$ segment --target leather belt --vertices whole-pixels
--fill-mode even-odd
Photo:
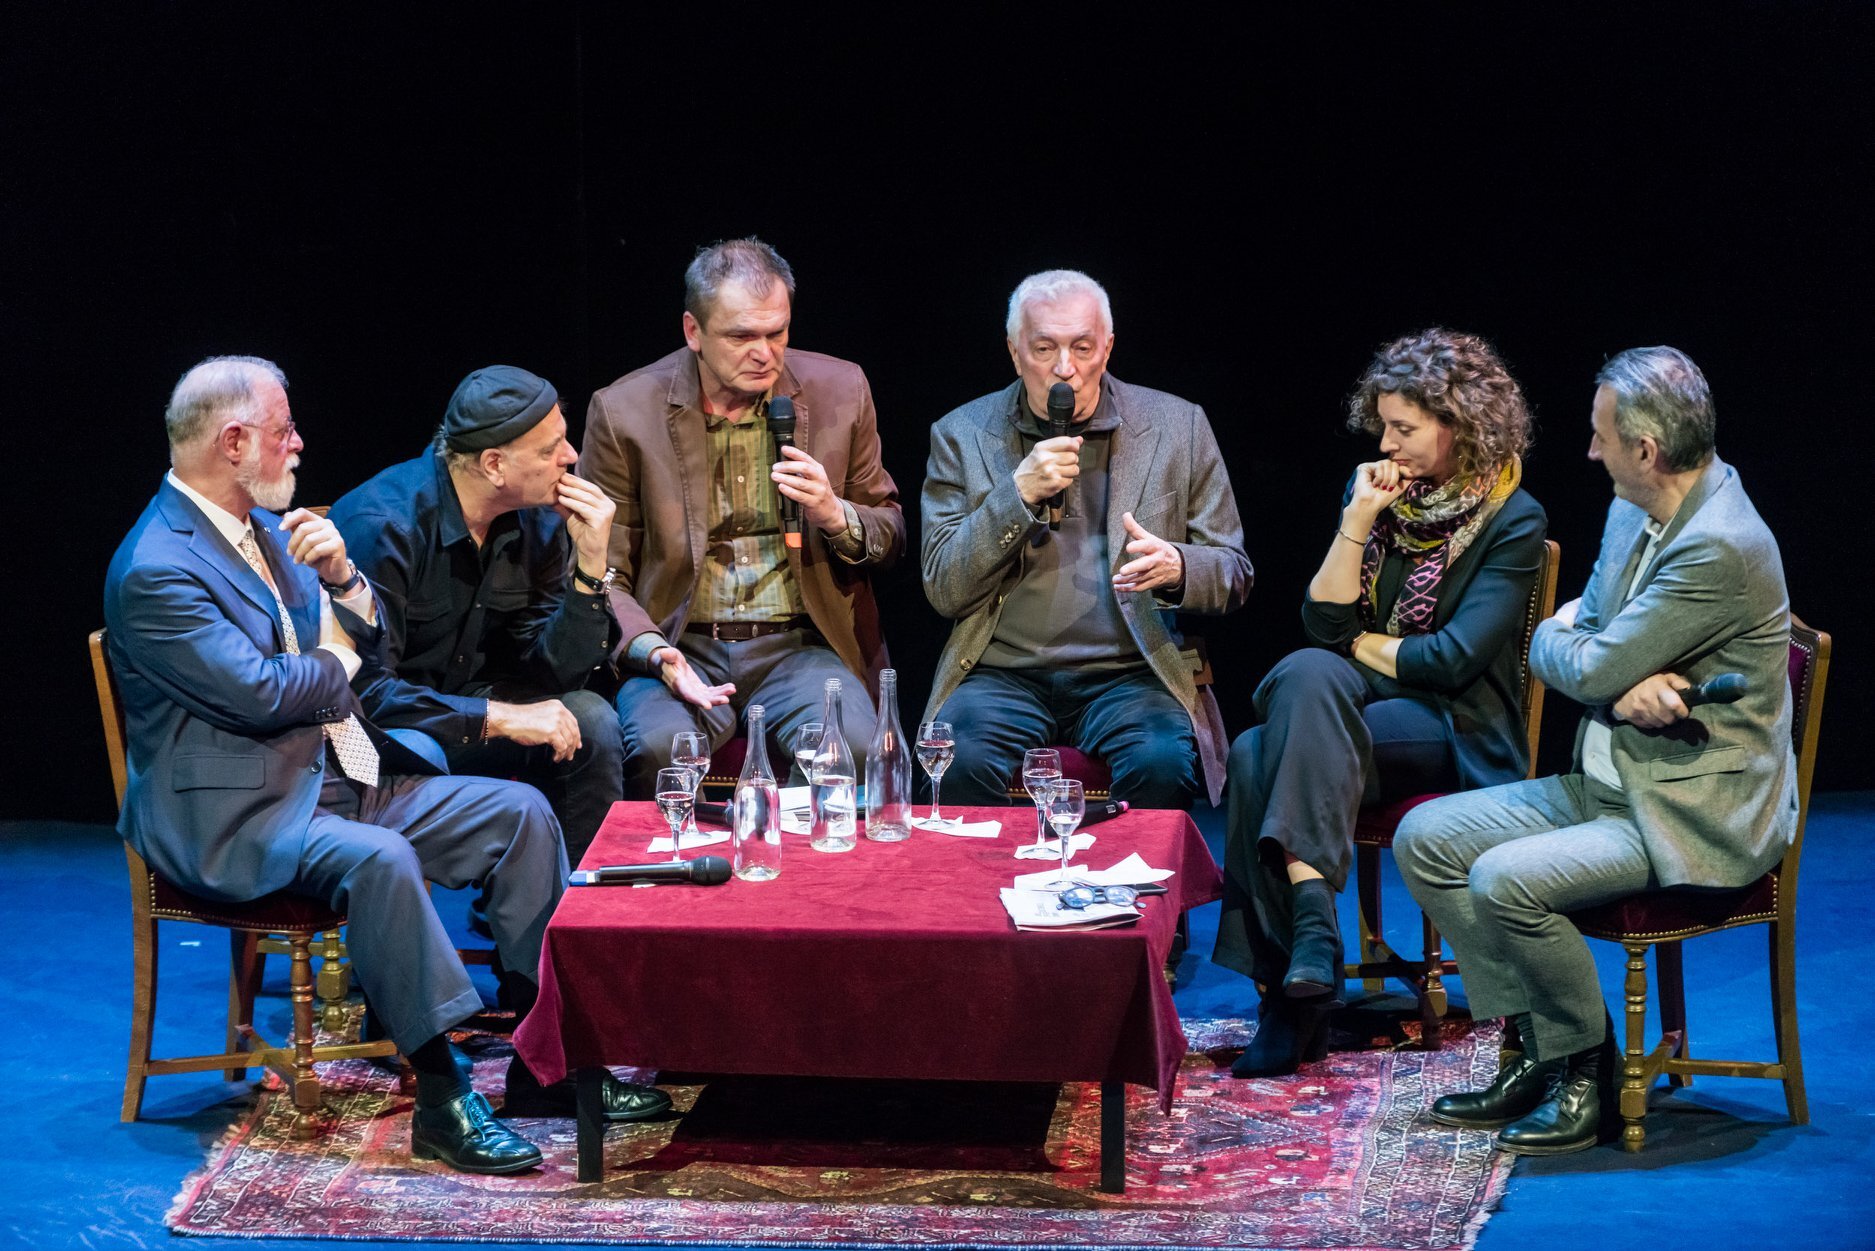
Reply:
[[[694,633],[707,635],[719,641],[745,641],[798,629],[811,627],[811,619],[805,616],[797,616],[781,621],[720,622],[690,622],[685,627],[685,633]]]

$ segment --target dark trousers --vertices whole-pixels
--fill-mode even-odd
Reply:
[[[546,924],[564,889],[568,868],[557,824],[543,797],[531,787],[508,781],[471,777],[386,776],[380,787],[366,787],[334,775],[326,783],[304,840],[301,868],[290,889],[319,899],[348,916],[347,945],[355,973],[383,1027],[405,1054],[481,1009],[482,1003],[429,899],[426,880],[451,889],[480,884],[486,890],[488,917],[504,966],[535,979]]]
[[[1304,649],[1282,659],[1265,678],[1252,699],[1261,724],[1235,739],[1229,757],[1224,903],[1213,960],[1268,985],[1281,980],[1288,967],[1294,916],[1285,853],[1316,869],[1337,892],[1344,887],[1351,862],[1353,826],[1360,806],[1457,786],[1451,741],[1441,712],[1430,703],[1401,694],[1396,684],[1346,658],[1322,649]]]
[[[527,703],[557,697],[577,720],[582,744],[569,761],[555,762],[550,746],[525,746],[504,740],[465,746],[446,743],[443,747],[450,773],[517,779],[537,787],[546,797],[561,827],[570,863],[577,866],[613,803],[623,798],[623,750],[618,719],[606,697],[584,689],[551,696],[514,694],[499,687],[481,694],[506,702]]]
[[[1112,796],[1146,808],[1188,808],[1200,791],[1195,734],[1190,716],[1148,668],[1113,671],[976,668],[947,700],[937,718],[952,723],[956,743],[954,761],[943,781],[942,799],[962,805],[1007,805],[1007,788],[1027,749],[1064,744],[1101,759],[1112,773]]]
[[[672,736],[679,732],[707,732],[714,750],[736,735],[742,712],[750,703],[763,705],[772,768],[784,779],[792,762],[793,737],[802,724],[821,721],[826,679],[841,680],[841,714],[846,742],[862,766],[873,738],[876,716],[865,680],[851,672],[815,629],[797,629],[744,641],[723,641],[688,632],[680,636],[679,648],[707,684],[734,683],[736,690],[729,703],[705,710],[676,697],[658,677],[635,677],[622,684],[616,699],[617,720],[622,728],[626,785],[634,798],[651,798],[658,769],[669,765]]]

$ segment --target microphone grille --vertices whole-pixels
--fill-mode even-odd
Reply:
[[[1072,417],[1074,402],[1073,390],[1067,383],[1057,382],[1051,386],[1048,394],[1047,407],[1049,420],[1066,420]]]
[[[768,407],[768,417],[770,421],[779,421],[792,422],[796,419],[792,398],[784,395],[779,395],[771,398]]]
[[[731,864],[725,857],[705,855],[692,860],[690,879],[694,884],[712,885],[725,883],[731,875]]]

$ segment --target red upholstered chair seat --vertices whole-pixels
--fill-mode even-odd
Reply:
[[[1766,923],[1776,919],[1778,906],[1778,875],[1771,871],[1746,888],[1735,890],[1661,890],[1635,895],[1571,914],[1569,919],[1586,935],[1619,942],[1625,939],[1658,941],[1746,924]]]
[[[1353,840],[1356,844],[1384,848],[1391,848],[1398,825],[1406,814],[1422,804],[1441,797],[1441,793],[1426,793],[1403,798],[1390,803],[1361,808],[1357,817]]]
[[[170,883],[152,870],[149,874],[152,916],[160,919],[190,921],[237,929],[271,932],[302,931],[316,933],[339,928],[346,919],[319,901],[306,896],[276,892],[252,901],[238,902],[215,901],[196,896]]]
[[[1112,783],[1110,769],[1098,759],[1072,747],[1055,745],[1061,757],[1063,777],[1081,781],[1086,799],[1103,801],[1109,797]],[[1008,782],[1008,795],[1013,800],[1028,800],[1028,794],[1022,780],[1019,766]]]

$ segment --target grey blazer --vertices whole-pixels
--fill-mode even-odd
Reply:
[[[1128,559],[1122,513],[1130,511],[1143,528],[1179,546],[1186,574],[1182,597],[1176,605],[1157,603],[1149,591],[1119,595],[1121,613],[1143,658],[1191,717],[1212,804],[1222,793],[1227,739],[1211,691],[1196,687],[1191,663],[1179,655],[1182,641],[1173,628],[1174,611],[1220,615],[1242,606],[1253,580],[1233,493],[1212,430],[1200,406],[1107,376],[1121,422],[1112,439],[1107,532],[1115,570]],[[950,412],[933,427],[923,498],[922,570],[925,593],[936,610],[956,622],[940,660],[925,715],[932,718],[977,662],[993,637],[1005,593],[1021,577],[1026,541],[1041,526],[1019,496],[1013,476],[1023,454],[1019,432],[1009,419],[1020,381]]]
[[[1749,500],[1734,469],[1714,457],[1670,523],[1631,600],[1624,596],[1646,544],[1643,510],[1619,499],[1610,508],[1600,552],[1572,629],[1551,620],[1539,625],[1531,647],[1531,669],[1553,688],[1589,707],[1577,734],[1575,768],[1581,770],[1582,740],[1589,718],[1611,722],[1611,706],[1629,687],[1658,672],[1675,672],[1696,683],[1726,671],[1745,674],[1750,691],[1736,703],[1700,706],[1688,718],[1658,732],[1612,721],[1612,756],[1656,874],[1663,886],[1739,887],[1775,865],[1794,835],[1797,815],[1796,773],[1790,735],[1792,711],[1787,675],[1789,616],[1785,582],[1777,543]]]

